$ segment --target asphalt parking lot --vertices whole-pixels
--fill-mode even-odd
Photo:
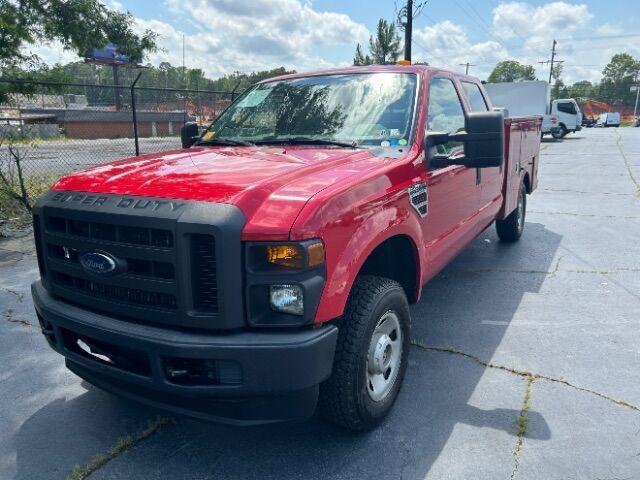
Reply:
[[[412,308],[414,345],[405,384],[393,413],[379,429],[364,435],[350,434],[314,419],[308,422],[236,429],[175,417],[114,397],[86,384],[64,369],[62,358],[50,350],[38,330],[28,290],[37,270],[30,237],[0,242],[0,479],[30,479],[67,478],[74,466],[94,468],[91,479],[315,478],[494,479],[640,479],[640,129],[587,129],[558,142],[544,141],[538,189],[529,199],[526,231],[519,244],[500,244],[493,228],[486,231],[425,288],[424,300]]]

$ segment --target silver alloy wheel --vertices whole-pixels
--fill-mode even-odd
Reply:
[[[403,346],[402,332],[399,319],[396,313],[388,310],[379,320],[373,333],[367,359],[367,391],[371,399],[376,402],[384,400],[391,390],[399,372]]]
[[[518,231],[521,232],[523,231],[524,225],[525,210],[524,209],[524,193],[520,192],[517,210]]]

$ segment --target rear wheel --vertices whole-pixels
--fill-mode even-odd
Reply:
[[[496,220],[496,228],[498,236],[503,242],[515,242],[519,240],[524,230],[526,211],[526,191],[523,183],[521,183],[517,208],[503,220]]]
[[[402,287],[394,280],[373,276],[360,276],[355,283],[344,314],[338,325],[339,331],[332,376],[321,385],[319,407],[323,416],[333,422],[352,430],[365,431],[374,427],[388,414],[396,399],[404,377],[410,344],[410,317],[407,299]]]

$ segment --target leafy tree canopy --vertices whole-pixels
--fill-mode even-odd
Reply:
[[[371,36],[369,42],[369,54],[365,55],[360,44],[357,45],[354,57],[354,65],[384,64],[395,63],[398,59],[401,53],[401,49],[400,38],[397,32],[395,23],[380,19],[377,26],[376,34]]]
[[[634,81],[640,74],[640,61],[637,60],[628,53],[620,53],[613,55],[610,61],[603,70],[603,81],[617,82]]]
[[[99,0],[0,0],[0,68],[5,69],[26,64],[35,67],[39,62],[38,57],[28,51],[28,45],[43,42],[58,41],[66,48],[82,55],[96,48],[103,48],[110,42],[118,46],[119,51],[135,62],[141,61],[146,53],[157,50],[156,38],[157,34],[149,30],[138,36],[132,29],[133,19],[130,13],[117,12],[108,8]]]
[[[529,80],[535,80],[535,71],[533,66],[529,65],[525,65],[513,60],[506,60],[498,63],[491,73],[488,78],[488,82],[492,83],[503,82],[511,82]]]

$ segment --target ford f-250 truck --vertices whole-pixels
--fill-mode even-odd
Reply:
[[[536,189],[541,117],[505,118],[494,110],[478,79],[430,67],[393,65],[350,68],[284,76],[259,83],[241,95],[201,136],[193,123],[182,127],[183,149],[105,164],[63,178],[39,200],[34,211],[34,231],[41,279],[31,286],[41,330],[50,346],[65,357],[67,367],[88,382],[109,391],[179,413],[236,424],[251,424],[309,417],[317,408],[336,423],[355,430],[369,430],[387,414],[397,397],[407,365],[410,343],[410,304],[419,301],[424,284],[494,221],[502,241],[518,241],[525,226],[526,195]]]

